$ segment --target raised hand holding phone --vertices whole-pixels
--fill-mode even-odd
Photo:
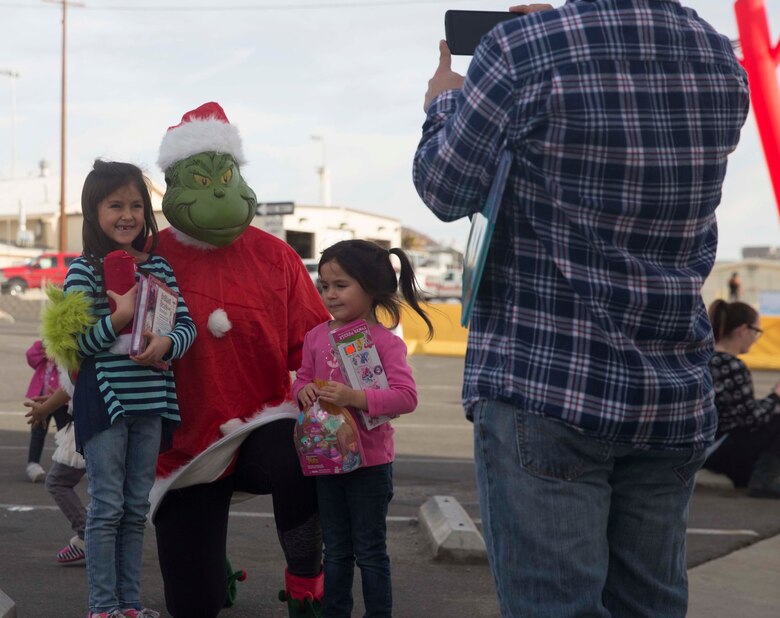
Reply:
[[[543,3],[534,3],[536,4],[520,5],[516,5],[509,8],[509,12],[520,14],[529,14],[529,13],[547,10],[550,10],[554,8],[551,4]]]
[[[536,4],[516,5],[511,7],[506,11],[456,10],[448,10],[445,14],[445,34],[448,47],[453,55],[473,55],[482,37],[500,23],[517,17],[535,12],[553,9],[552,5],[538,3]]]
[[[428,89],[425,95],[424,104],[423,108],[426,114],[433,99],[439,94],[447,90],[457,89],[461,89],[465,78],[451,69],[452,56],[445,40],[440,40],[439,45],[440,57],[438,66],[434,74],[428,83]]]

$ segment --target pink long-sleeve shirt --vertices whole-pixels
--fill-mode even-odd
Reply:
[[[417,391],[411,368],[407,361],[407,350],[404,342],[382,325],[372,325],[369,332],[379,354],[389,385],[388,389],[374,389],[365,391],[368,405],[368,414],[373,417],[387,415],[393,416],[413,412],[417,405]],[[335,381],[346,383],[328,339],[329,323],[325,321],[308,332],[304,338],[302,363],[292,388],[293,395],[297,401],[300,390],[315,379]],[[368,431],[356,413],[356,419],[364,452],[366,467],[392,462],[394,458],[393,430],[390,421]]]
[[[26,357],[29,366],[34,369],[34,374],[30,382],[26,394],[26,398],[35,397],[41,395],[50,395],[59,388],[59,377],[57,367],[53,360],[49,360],[46,356],[44,347],[41,340],[37,340],[26,350]]]

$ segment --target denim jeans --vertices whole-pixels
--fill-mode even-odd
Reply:
[[[323,618],[350,618],[353,605],[352,588],[355,562],[360,567],[365,611],[364,618],[390,618],[392,614],[392,595],[390,562],[386,547],[386,519],[389,503],[393,496],[392,463],[356,469],[348,474],[317,476],[318,499],[324,542],[324,592],[322,612]]]
[[[161,433],[161,420],[159,416],[129,416],[119,418],[107,429],[92,436],[84,446],[90,501],[87,514],[86,535],[87,572],[90,612],[105,612],[117,609],[142,608],[140,597],[140,579],[145,521],[149,508],[148,496],[154,480]]]
[[[484,536],[503,618],[684,618],[688,601],[685,550],[688,505],[694,485],[694,475],[703,462],[704,451],[644,451],[587,437],[563,423],[496,401],[480,401],[474,409],[475,459]]]

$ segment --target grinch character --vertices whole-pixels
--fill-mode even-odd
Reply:
[[[289,616],[318,617],[322,591],[322,543],[313,478],[303,477],[292,438],[298,410],[290,394],[290,371],[298,370],[305,332],[329,317],[300,258],[286,243],[250,225],[256,211],[256,196],[241,176],[240,167],[244,162],[240,136],[217,103],[207,103],[183,116],[181,123],[169,129],[161,142],[158,164],[164,170],[167,188],[162,209],[172,227],[161,232],[157,252],[170,262],[200,335],[186,356],[173,364],[182,422],[171,449],[159,457],[158,474],[151,500],[167,608],[174,618],[214,617],[233,595],[226,599],[226,545],[229,505],[238,493],[271,494],[278,537],[286,559],[285,588],[279,595],[288,604]],[[230,583],[236,574],[228,567]]]

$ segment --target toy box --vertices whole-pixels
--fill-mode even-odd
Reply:
[[[139,355],[144,351],[148,342],[144,332],[152,332],[157,335],[163,335],[172,331],[175,325],[178,302],[178,294],[154,276],[141,275],[139,279],[130,345],[130,356]],[[161,363],[158,368],[166,369],[169,363]]]
[[[377,350],[373,343],[368,325],[365,320],[358,320],[329,332],[329,338],[335,355],[339,363],[343,375],[349,386],[355,390],[388,389],[389,385]],[[390,416],[371,417],[368,413],[360,411],[365,427],[370,430],[394,418]]]

